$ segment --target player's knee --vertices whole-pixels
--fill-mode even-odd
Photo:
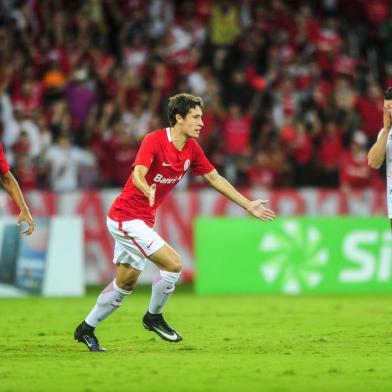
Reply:
[[[134,282],[123,282],[120,284],[118,284],[118,287],[123,290],[129,291],[133,291],[136,285],[136,281]]]
[[[116,280],[117,285],[120,289],[124,290],[131,291],[135,288],[137,281],[137,277],[133,276],[128,276],[121,280]]]
[[[167,271],[176,273],[180,273],[181,272],[182,264],[181,256],[177,255],[176,256],[172,258],[168,266]]]
[[[182,264],[180,263],[176,263],[178,264],[173,264],[171,268],[170,267],[170,272],[179,273],[181,272]]]
[[[116,290],[121,298],[120,303],[122,300],[122,299],[129,295],[133,290],[134,285],[128,284],[126,283],[121,286],[123,287],[120,287],[116,282],[116,278],[113,283],[114,286]],[[118,306],[120,305],[122,304],[118,304]]]
[[[138,278],[141,272],[132,268],[127,268],[119,266],[117,270],[115,280],[115,282],[118,288],[123,289],[121,290],[131,291],[135,288]]]
[[[118,276],[116,279],[116,283],[119,288],[123,290],[130,291],[132,291],[135,287],[137,282],[137,278],[136,276],[128,275],[129,276],[124,276],[120,278]]]

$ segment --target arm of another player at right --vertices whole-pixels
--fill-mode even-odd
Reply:
[[[371,148],[368,153],[368,165],[373,169],[378,169],[382,164],[385,158],[386,152],[386,148],[388,137],[389,131],[391,127],[392,123],[391,116],[391,104],[392,104],[391,100],[385,100],[384,102],[383,125],[383,129],[379,135],[376,141]]]
[[[155,199],[156,184],[151,184],[153,185],[149,186],[145,178],[146,175],[148,171],[148,167],[141,165],[136,165],[132,173],[132,181],[136,188],[144,194],[147,199],[149,199],[150,205],[151,206],[153,206]]]
[[[260,200],[260,199],[252,201],[249,200],[235,189],[224,177],[220,176],[215,169],[210,172],[204,175],[203,176],[206,181],[219,192],[225,196],[238,205],[242,207],[248,211],[252,215],[264,221],[269,221],[275,218],[275,213],[271,210],[263,206],[269,201],[267,200]]]
[[[26,204],[22,194],[21,190],[17,181],[10,171],[9,171],[4,174],[0,176],[0,180],[1,184],[17,205],[20,211],[18,218],[18,225],[24,220],[30,227],[21,233],[29,235],[34,231],[34,224],[33,219]]]

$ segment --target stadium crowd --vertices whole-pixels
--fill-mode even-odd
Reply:
[[[202,97],[204,101],[204,127],[200,141],[212,163],[237,186],[285,187],[310,186],[340,188],[345,191],[370,187],[384,187],[381,175],[368,169],[366,153],[382,126],[383,89],[392,83],[392,18],[390,0],[251,1],[207,0],[3,0],[0,4],[0,99],[1,139],[14,172],[23,190],[49,189],[61,192],[86,188],[121,187],[127,178],[140,141],[145,133],[168,125],[165,110],[168,97],[179,92],[188,92]],[[198,179],[188,178],[183,187],[205,186]]]

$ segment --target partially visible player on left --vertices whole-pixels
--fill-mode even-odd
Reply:
[[[2,144],[0,142],[0,182],[2,186],[16,203],[20,211],[18,218],[18,226],[24,221],[28,224],[28,228],[21,233],[23,234],[30,235],[34,230],[34,224],[33,219],[26,204],[21,190],[17,181],[11,172],[3,150]]]

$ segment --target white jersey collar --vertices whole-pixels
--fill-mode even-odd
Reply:
[[[167,127],[166,130],[168,141],[171,142],[172,140],[170,132],[170,127]]]

